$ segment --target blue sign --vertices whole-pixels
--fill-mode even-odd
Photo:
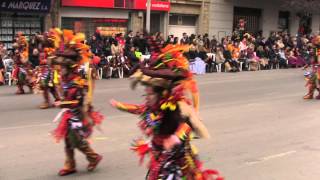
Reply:
[[[51,4],[51,0],[0,0],[0,11],[17,11],[22,12],[20,11],[27,12],[49,12],[50,10]]]

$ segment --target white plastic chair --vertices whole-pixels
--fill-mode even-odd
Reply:
[[[103,76],[103,68],[99,67],[97,70],[97,75],[99,80],[101,80]]]
[[[8,82],[8,85],[11,86],[12,84],[12,70],[14,62],[13,60],[8,58],[6,59],[5,60],[6,56],[3,60],[3,62],[5,69],[5,82]]]
[[[151,57],[151,55],[142,55],[141,58],[142,56],[142,60],[149,60]]]
[[[111,78],[113,73],[113,67],[109,66],[109,70],[108,68],[109,74],[110,79]],[[107,56],[107,61],[110,66],[113,56]]]
[[[221,73],[222,69],[222,63],[220,63],[216,65],[217,72]]]
[[[207,53],[208,58],[211,58],[213,62],[213,65],[216,61],[216,54],[212,53]],[[217,72],[221,72],[221,63],[219,67],[219,65],[216,65]]]
[[[243,68],[243,63],[245,62],[240,62],[240,72],[241,72]]]

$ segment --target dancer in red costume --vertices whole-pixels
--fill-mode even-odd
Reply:
[[[13,45],[14,49],[14,54],[13,59],[14,61],[13,78],[17,85],[18,90],[17,88],[16,94],[24,94],[25,92],[23,86],[28,86],[29,89],[32,94],[33,90],[33,85],[32,74],[33,76],[32,66],[28,59],[28,43],[26,37],[20,32],[19,32],[16,37],[16,41]]]
[[[150,156],[149,170],[146,176],[146,180],[163,180],[174,179],[197,180],[207,180],[211,179],[219,180],[223,179],[216,170],[204,170],[202,164],[198,158],[197,151],[191,143],[194,132],[198,137],[205,138],[209,138],[209,133],[198,116],[199,98],[196,82],[188,68],[188,60],[183,56],[183,52],[190,48],[187,46],[173,46],[169,45],[161,51],[157,57],[151,61],[149,69],[143,66],[131,77],[135,79],[133,86],[140,82],[146,87],[145,92],[145,104],[137,105],[122,103],[111,99],[111,105],[120,110],[139,115],[143,119],[139,122],[139,126],[143,134],[151,141],[146,141],[142,139],[137,139],[131,148],[139,154],[141,163],[146,155]],[[187,94],[191,94],[190,98]]]
[[[76,172],[75,149],[77,149],[84,154],[89,162],[87,169],[89,171],[93,171],[102,159],[102,156],[98,154],[91,148],[87,139],[93,133],[93,127],[102,123],[103,116],[93,110],[92,102],[93,84],[90,74],[91,74],[91,68],[81,69],[81,66],[85,66],[89,67],[89,47],[83,43],[85,36],[81,33],[74,34],[72,31],[66,30],[63,32],[64,46],[64,51],[55,53],[56,57],[52,63],[61,65],[61,69],[63,96],[61,101],[58,101],[54,104],[64,109],[59,113],[55,120],[55,121],[60,118],[60,122],[58,126],[53,132],[53,134],[57,141],[64,140],[65,142],[65,150],[66,158],[64,166],[59,172],[60,176],[68,175]]]
[[[42,109],[46,109],[53,106],[50,103],[50,99],[49,94],[53,95],[54,101],[59,101],[60,99],[57,86],[59,82],[58,81],[56,75],[57,77],[57,71],[54,67],[51,62],[51,58],[53,58],[60,45],[60,44],[55,43],[56,41],[60,41],[61,39],[62,32],[58,29],[52,29],[42,37],[39,37],[42,45],[42,49],[40,51],[40,64],[38,70],[39,75],[38,79],[39,87],[41,90],[43,95],[44,101],[42,105],[40,105],[41,110]]]

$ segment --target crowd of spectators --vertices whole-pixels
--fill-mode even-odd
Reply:
[[[309,35],[290,36],[290,34],[281,32],[273,32],[266,38],[258,34],[244,33],[240,35],[235,33],[231,36],[228,36],[218,39],[214,36],[210,38],[208,34],[199,35],[183,33],[181,39],[170,34],[166,39],[162,33],[158,32],[151,35],[143,32],[135,32],[130,31],[126,34],[119,33],[108,37],[102,36],[98,31],[85,42],[91,47],[91,50],[100,63],[97,66],[100,78],[122,78],[129,74],[131,68],[142,61],[146,61],[150,58],[150,54],[157,48],[159,49],[169,44],[186,44],[190,45],[190,51],[184,54],[190,62],[190,68],[197,74],[216,72],[231,72],[248,71],[265,70],[279,68],[293,68],[302,67],[311,62],[315,52],[311,41],[313,36]],[[34,67],[39,65],[39,58],[42,48],[35,35],[30,38],[29,43],[29,59]],[[7,57],[8,53],[2,43],[0,43],[0,84],[4,84],[4,72],[6,71],[2,61],[4,57]]]

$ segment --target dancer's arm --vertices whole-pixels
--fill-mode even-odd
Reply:
[[[144,111],[145,107],[144,105],[140,105],[130,104],[119,102],[115,100],[111,99],[113,100],[110,100],[110,102],[111,106],[112,106],[118,109],[119,110],[127,112],[134,114],[142,114]]]

